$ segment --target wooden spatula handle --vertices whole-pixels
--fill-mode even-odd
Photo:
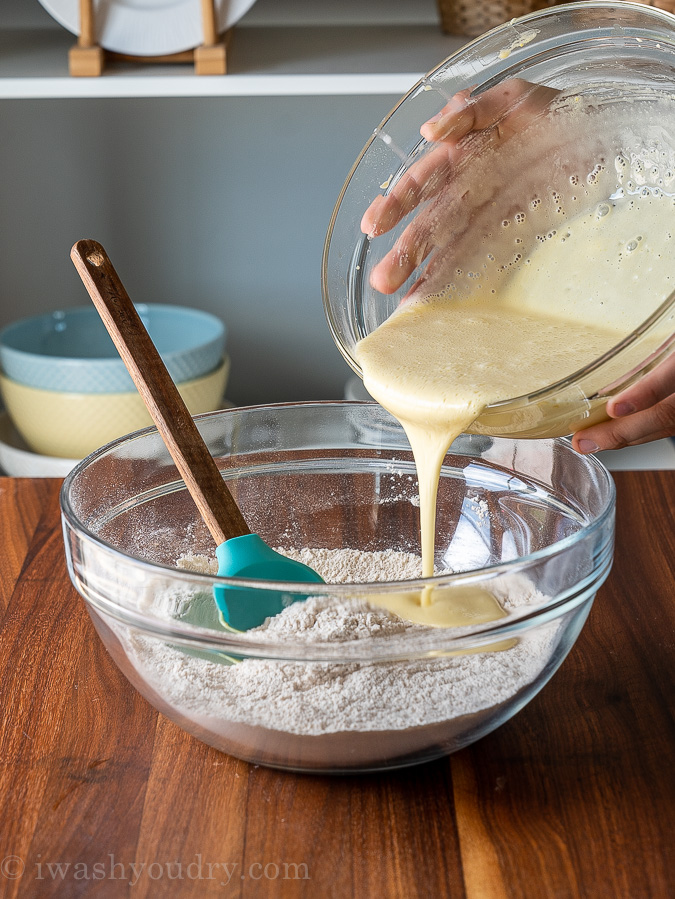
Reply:
[[[214,540],[217,545],[230,538],[250,533],[248,526],[226,485],[184,402],[103,247],[98,242],[86,239],[78,241],[71,250],[71,257],[96,307]]]

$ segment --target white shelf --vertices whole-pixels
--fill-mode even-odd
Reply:
[[[230,49],[228,74],[223,76],[195,76],[190,64],[161,64],[111,63],[99,78],[74,78],[68,75],[67,54],[76,39],[67,31],[56,28],[0,28],[0,99],[93,98],[126,97],[204,97],[405,94],[420,77],[466,43],[466,37],[444,35],[437,24],[355,25],[241,26],[235,28]]]
[[[601,452],[596,455],[610,471],[641,470],[675,470],[675,438],[664,438],[653,442],[633,447],[629,447],[619,450]]]

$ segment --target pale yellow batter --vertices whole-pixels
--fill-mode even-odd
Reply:
[[[404,303],[391,317],[357,345],[355,353],[369,393],[401,422],[410,441],[419,476],[423,573],[426,578],[434,573],[435,503],[441,464],[450,444],[477,419],[488,404],[533,392],[573,373],[615,346],[647,317],[675,288],[671,227],[675,227],[675,209],[671,198],[659,193],[604,201],[540,241],[507,277],[479,278],[471,294],[417,299]],[[458,599],[447,592],[442,596],[406,594],[393,609],[406,617],[442,626],[475,623],[477,617],[487,621],[503,613],[488,591]],[[546,434],[545,413],[540,428]]]

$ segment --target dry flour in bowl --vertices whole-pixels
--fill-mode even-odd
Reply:
[[[189,729],[226,752],[279,767],[344,771],[363,767],[403,765],[410,756],[431,758],[452,751],[491,729],[499,707],[534,683],[553,660],[560,640],[558,620],[537,628],[497,650],[462,655],[368,662],[299,662],[270,659],[248,659],[230,665],[202,658],[132,630],[117,631],[127,657],[143,680],[133,679],[144,692],[155,691],[152,701],[179,723],[190,722]],[[357,642],[361,658],[367,645],[401,645],[403,657],[411,639],[433,638],[438,629],[412,623],[360,599],[319,596],[295,603],[248,634],[248,639],[287,641],[294,645]],[[420,557],[407,553],[338,549],[289,552],[319,572],[328,583],[364,583],[420,577]],[[514,575],[496,597],[506,611],[547,602],[525,577]],[[164,594],[153,597],[153,612],[167,618],[190,617],[186,595]],[[215,573],[206,557],[187,556],[179,560],[180,567]]]

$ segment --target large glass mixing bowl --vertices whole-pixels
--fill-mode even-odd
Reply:
[[[421,279],[428,294],[442,293],[452,278],[465,283],[487,266],[489,248],[485,235],[510,230],[491,266],[521,266],[532,246],[565,228],[565,217],[585,212],[584,189],[593,183],[592,204],[657,196],[675,197],[675,15],[636,3],[567,3],[514,20],[471,42],[425,76],[375,129],[348,177],[336,204],[325,243],[322,277],[325,310],[333,338],[352,370],[363,376],[354,352],[356,344],[389,317]],[[629,312],[623,337],[601,358],[591,358],[582,370],[560,372],[560,380],[519,397],[506,396],[486,407],[471,432],[526,437],[565,435],[604,418],[607,398],[630,385],[664,359],[675,347],[675,261],[671,287],[653,284],[646,268],[637,284],[626,278],[620,299]],[[438,113],[455,94],[468,88],[479,103],[482,95],[516,83],[515,79],[553,89],[557,114],[539,113],[498,146],[485,139],[493,129],[487,126],[465,140],[462,162],[449,161],[444,172],[426,164],[438,146],[420,137],[420,125]],[[396,292],[385,295],[371,287],[372,270],[395,247],[406,229],[418,227],[425,214],[434,220],[426,258]],[[361,232],[361,219],[376,196],[389,197],[412,178],[421,202],[389,231],[371,236]],[[495,126],[505,131],[506,115],[520,111],[522,98],[516,90],[510,108],[502,109]],[[581,99],[590,113],[575,122],[570,113]],[[606,260],[588,256],[583,264],[601,268]],[[544,294],[537,300],[544,311],[556,298]]]
[[[472,435],[459,437],[445,458],[439,486],[435,577],[425,580],[325,584],[307,601],[307,585],[255,583],[256,591],[273,590],[304,597],[260,629],[231,634],[220,625],[213,598],[214,587],[228,582],[196,569],[200,555],[213,559],[214,546],[155,428],[120,439],[89,456],[65,479],[60,499],[69,572],[108,651],[127,678],[157,709],[203,741],[250,762],[295,770],[349,772],[411,765],[455,751],[487,734],[519,711],[550,679],[573,645],[612,563],[614,539],[614,489],[610,475],[595,458],[576,455],[567,439],[520,441]],[[233,409],[197,417],[196,422],[249,524],[274,548],[419,554],[419,499],[415,467],[403,429],[374,403],[308,403]],[[452,600],[468,589],[483,588],[501,603],[503,616],[450,627],[412,627],[382,608],[393,595],[426,587]],[[290,612],[296,626],[282,633],[277,626]],[[321,630],[302,627],[321,618]]]

